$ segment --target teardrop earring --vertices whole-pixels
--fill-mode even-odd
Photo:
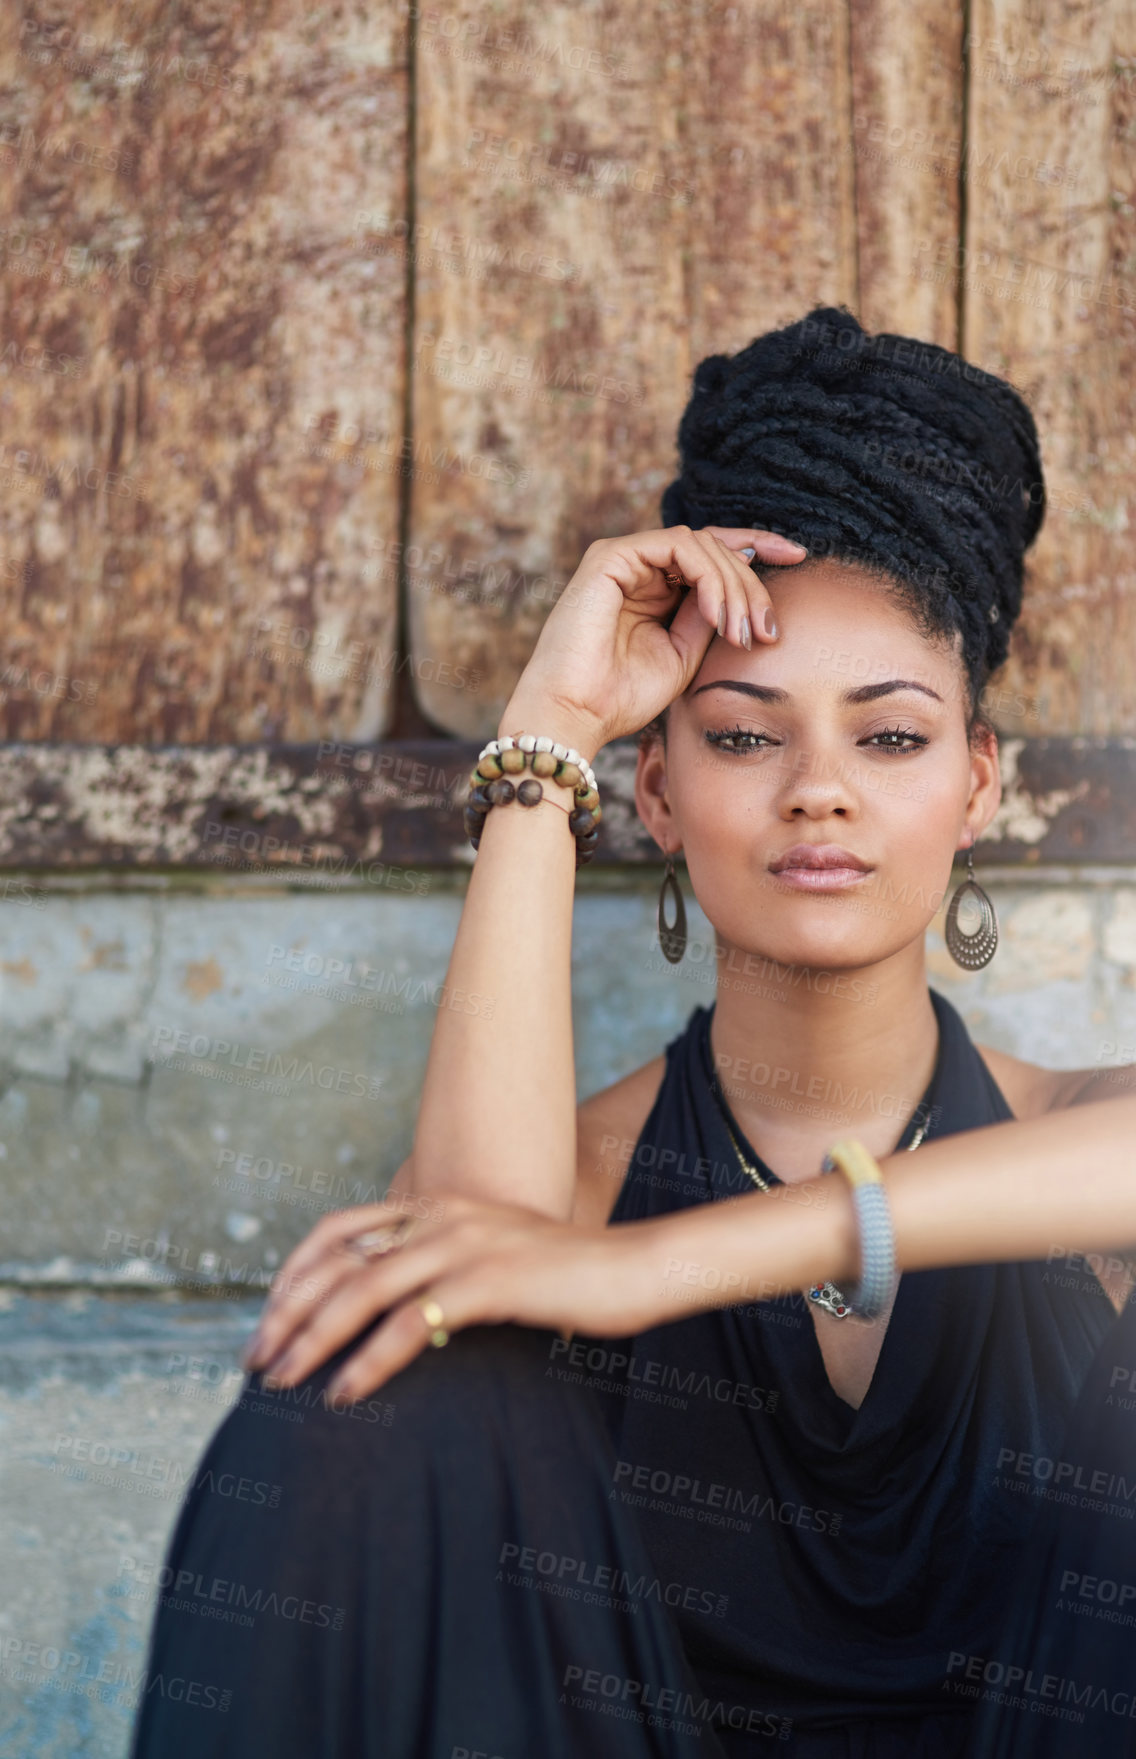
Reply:
[[[664,957],[672,964],[676,964],[683,959],[687,943],[687,929],[684,899],[676,874],[673,858],[668,852],[658,903],[657,919],[658,937]],[[665,922],[664,907],[668,886],[674,899],[674,921],[669,925]]]
[[[956,963],[967,970],[977,970],[986,966],[992,958],[998,943],[998,926],[993,904],[985,891],[974,879],[973,847],[967,849],[967,879],[958,886],[952,896],[948,908],[944,933],[946,945]],[[958,922],[960,902],[967,891],[973,895],[979,907],[981,920],[975,933],[963,933]]]

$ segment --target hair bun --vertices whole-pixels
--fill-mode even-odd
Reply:
[[[693,395],[713,395],[723,389],[729,377],[732,357],[722,354],[706,356],[697,366],[694,374]]]
[[[830,556],[884,569],[920,597],[942,626],[959,629],[971,678],[984,678],[1004,660],[1021,603],[1024,555],[1045,519],[1046,496],[1037,429],[1027,404],[1010,384],[937,345],[890,333],[869,336],[846,307],[818,307],[797,323],[758,337],[735,356],[713,355],[699,363],[678,432],[681,471],[661,498],[664,524],[760,526],[800,540],[814,556]]]

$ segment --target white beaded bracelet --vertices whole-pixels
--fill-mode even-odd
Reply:
[[[591,859],[595,853],[601,809],[594,771],[576,750],[549,737],[524,733],[492,740],[483,747],[471,776],[464,816],[466,833],[477,850],[485,817],[492,806],[515,800],[529,808],[546,798],[554,804],[561,805],[542,787],[542,780],[557,780],[557,791],[570,787],[574,805],[567,811],[569,826],[576,843],[577,868]],[[521,756],[521,763],[502,764],[502,756],[514,750]],[[531,775],[514,783],[511,777],[531,765]],[[558,779],[561,766],[572,766],[576,775]]]
[[[554,741],[549,737],[523,734],[518,736],[506,736],[490,741],[479,754],[478,763],[485,755],[498,755],[502,750],[516,747],[526,752],[542,751],[549,752],[560,761],[575,763],[581,770],[592,789],[597,787],[593,769],[575,749]]]

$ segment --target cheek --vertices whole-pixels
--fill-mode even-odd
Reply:
[[[776,816],[773,788],[726,772],[718,765],[692,768],[672,798],[685,843],[704,853],[701,860],[721,861],[729,856],[733,864],[744,863],[744,851],[766,846],[768,828]]]
[[[944,753],[940,761],[932,761],[913,767],[904,777],[910,803],[916,810],[920,823],[920,834],[931,844],[937,845],[945,840],[954,847],[970,793],[970,772],[969,757],[953,753]]]
[[[866,821],[886,827],[883,839],[888,859],[907,860],[936,845],[942,836],[948,836],[965,799],[960,802],[957,786],[952,775],[938,772],[928,765],[906,765],[902,759],[896,759],[894,768],[873,770],[858,791],[860,813]]]

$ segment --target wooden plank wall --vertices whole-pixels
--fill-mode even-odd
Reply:
[[[311,10],[301,0],[92,2],[80,9],[15,4],[0,11],[0,232],[0,408],[0,579],[6,738],[207,743],[319,736],[330,726],[367,738],[383,726],[394,673],[395,598],[380,580],[366,578],[379,540],[398,530],[406,320],[402,263],[370,252],[363,216],[405,205],[408,91],[405,17],[397,7],[348,3]]]
[[[837,3],[808,9],[752,0],[728,7],[700,3],[616,9],[596,0],[541,12],[511,0],[490,12],[477,0],[454,0],[453,10],[424,19],[419,39],[418,219],[425,225],[459,224],[530,270],[475,278],[443,266],[421,278],[416,297],[415,430],[429,446],[484,447],[510,473],[491,495],[476,478],[412,485],[412,536],[457,581],[470,559],[486,590],[462,604],[429,565],[412,584],[412,636],[423,654],[450,650],[483,678],[478,692],[419,686],[419,700],[433,720],[470,735],[495,723],[556,591],[593,537],[657,524],[659,495],[673,472],[674,434],[697,357],[743,345],[756,331],[793,318],[815,300],[855,300],[854,194],[849,144],[847,10]]]
[[[1136,0],[1083,9],[1071,0],[980,0],[943,8],[924,0],[649,0],[643,5],[459,0],[407,9],[369,0],[306,9],[300,1],[92,3],[79,26],[24,3],[0,23],[0,409],[1,737],[16,740],[205,744],[381,738],[391,727],[397,684],[410,683],[425,731],[479,739],[489,733],[553,600],[592,537],[655,522],[694,363],[823,303],[847,303],[867,326],[938,340],[1013,378],[1036,404],[1055,499],[1004,704],[1010,733],[1126,732],[1136,703],[1136,581],[1125,536],[1133,475],[1133,107]]]
[[[1007,678],[1009,688],[1036,702],[1039,730],[1130,733],[1136,720],[1136,573],[1132,534],[1136,449],[1136,8],[1130,0],[1099,6],[1015,0],[973,0],[970,89],[970,173],[962,303],[964,351],[1018,385],[1036,411],[1051,501]]]

